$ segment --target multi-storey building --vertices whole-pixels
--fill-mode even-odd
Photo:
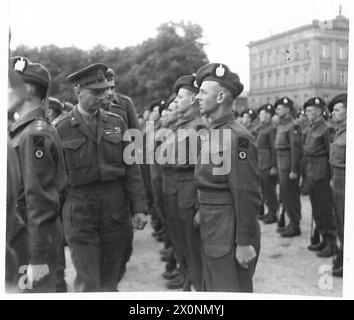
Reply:
[[[347,90],[348,64],[349,20],[340,13],[335,19],[327,21],[313,20],[311,24],[307,25],[260,40],[249,43],[250,73],[250,88],[248,98],[248,107],[257,108],[264,103],[273,103],[282,96],[287,96],[294,100],[295,104],[299,107],[308,99],[315,96],[320,96],[326,101]]]

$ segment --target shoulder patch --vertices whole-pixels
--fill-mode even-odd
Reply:
[[[57,125],[61,123],[66,119],[68,119],[71,115],[72,114],[68,113],[66,114],[61,117],[60,116],[54,120],[52,124],[56,127]]]
[[[248,149],[249,145],[249,140],[247,138],[241,137],[240,137],[238,141],[238,148],[241,149]]]

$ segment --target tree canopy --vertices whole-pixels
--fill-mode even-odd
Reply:
[[[39,62],[48,68],[52,77],[51,95],[65,101],[76,103],[72,85],[66,80],[66,76],[89,64],[97,62],[104,63],[115,70],[116,76],[116,84],[118,91],[130,96],[134,102],[139,112],[152,101],[158,99],[166,99],[172,92],[174,83],[179,76],[192,73],[209,61],[204,50],[204,45],[201,41],[203,34],[201,26],[188,22],[167,22],[157,28],[157,36],[149,39],[138,45],[124,48],[109,49],[97,44],[92,50],[87,51],[74,47],[68,47],[60,48],[54,45],[49,45],[38,48],[30,48],[24,45],[19,46],[12,52],[12,56],[25,56],[34,62]]]

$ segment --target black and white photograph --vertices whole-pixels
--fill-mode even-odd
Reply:
[[[350,71],[354,7],[349,0],[268,0],[230,1],[114,0],[88,1],[1,0],[1,77],[2,105],[7,105],[7,115],[3,114],[3,191],[2,250],[3,296],[7,299],[46,297],[66,299],[85,299],[87,293],[106,293],[114,300],[136,292],[147,299],[198,299],[209,292],[213,300],[226,292],[228,299],[340,299],[353,297],[352,272],[353,244],[350,190],[351,176],[345,165],[353,162],[347,149],[347,103],[353,100],[350,89],[354,79]],[[200,305],[188,313],[205,312],[223,316],[223,306]],[[147,310],[137,305],[129,314],[146,314]]]

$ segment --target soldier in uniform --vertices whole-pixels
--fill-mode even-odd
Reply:
[[[109,67],[105,74],[105,76],[109,82],[110,82],[111,86],[108,90],[107,94],[108,98],[108,102],[106,105],[106,110],[114,113],[122,117],[126,124],[128,129],[134,128],[136,129],[140,129],[140,127],[137,116],[134,104],[131,98],[123,94],[116,91],[115,90],[116,87],[114,78],[115,74],[114,70]]]
[[[257,113],[255,110],[251,109],[246,109],[242,111],[240,116],[241,118],[240,120],[243,125],[249,130],[253,137],[254,138],[256,138],[257,134],[257,127],[258,129],[257,122],[255,121],[257,118]]]
[[[199,211],[196,215],[196,222],[200,221],[200,227],[202,247],[203,266],[204,270],[203,277],[206,291],[243,292],[253,292],[253,286],[252,279],[260,249],[260,229],[257,217],[257,213],[261,204],[261,183],[258,170],[257,147],[249,131],[237,122],[232,113],[232,101],[244,90],[237,74],[231,72],[227,66],[223,64],[210,63],[198,69],[196,81],[199,87],[199,92],[196,97],[199,102],[201,114],[207,116],[210,124],[210,133],[203,138],[200,156],[195,173],[198,192]],[[221,161],[206,160],[221,156]]]
[[[62,211],[65,237],[71,252],[71,256],[77,275],[75,282],[75,291],[116,291],[120,273],[126,261],[126,253],[130,243],[130,212],[133,217],[133,226],[138,229],[143,229],[147,221],[143,184],[139,168],[136,164],[127,164],[123,156],[123,151],[128,142],[123,137],[127,128],[121,117],[101,109],[102,103],[106,98],[110,84],[105,77],[107,66],[99,62],[86,67],[68,76],[68,80],[75,84],[75,93],[78,99],[78,104],[73,111],[57,123],[56,127],[62,143],[68,176],[67,193]]]
[[[17,212],[22,221],[17,220],[13,236],[12,245],[17,254],[21,272],[23,273],[22,267],[27,265],[27,282],[25,287],[23,281],[19,281],[20,289],[24,292],[55,292],[56,282],[56,271],[57,249],[61,241],[58,221],[60,205],[59,200],[59,194],[64,188],[66,177],[62,151],[57,133],[46,117],[46,107],[51,79],[49,72],[44,66],[38,63],[34,63],[23,57],[12,58],[14,70],[22,77],[27,93],[24,103],[16,110],[20,117],[11,125],[10,132],[11,142],[15,149],[19,160],[21,178],[19,192],[17,200]]]
[[[207,129],[207,125],[200,116],[198,103],[194,98],[198,91],[198,88],[195,82],[196,78],[195,75],[184,75],[177,79],[174,88],[176,95],[177,110],[180,115],[177,125],[177,130],[186,130],[186,135],[176,136],[176,165],[174,166],[177,182],[178,211],[184,229],[187,247],[187,254],[186,256],[190,280],[197,292],[202,290],[202,265],[200,239],[200,230],[194,226],[194,218],[196,211],[196,187],[194,177],[194,171],[200,146],[200,142],[196,141],[190,140],[189,132],[196,137],[197,133]],[[185,288],[188,289],[188,283]]]
[[[343,277],[343,261],[344,239],[344,232],[345,186],[346,151],[346,133],[347,111],[347,94],[345,93],[336,96],[331,100],[328,106],[337,129],[334,139],[330,147],[330,162],[333,174],[332,179],[332,190],[337,227],[340,245],[338,252],[333,263],[333,275],[337,277]]]
[[[177,131],[177,122],[179,118],[179,115],[177,111],[177,105],[174,99],[172,100],[168,107],[168,112],[167,116],[170,130],[165,136],[164,142],[161,147],[157,152],[158,157],[157,159],[158,163],[162,163],[161,159],[166,158],[165,162],[162,166],[162,183],[164,203],[164,211],[166,215],[166,226],[171,239],[173,249],[178,265],[177,270],[172,279],[165,284],[168,289],[177,289],[182,288],[186,281],[188,275],[187,258],[186,260],[187,246],[182,220],[180,218],[178,208],[178,191],[177,187],[178,181],[175,172],[172,158],[174,154],[170,152],[175,146],[175,138]]]
[[[280,196],[289,219],[288,225],[279,230],[282,237],[290,237],[299,236],[301,233],[300,225],[301,217],[301,209],[299,183],[300,165],[300,161],[302,153],[301,138],[301,131],[300,126],[296,125],[291,114],[294,108],[293,101],[287,97],[283,97],[275,102],[276,112],[280,121],[277,129],[275,143],[277,158],[277,167],[280,189]]]
[[[262,184],[262,189],[263,199],[268,208],[268,212],[262,220],[266,224],[271,224],[277,222],[277,212],[279,205],[276,190],[276,177],[277,173],[276,166],[275,140],[276,130],[272,122],[272,118],[275,113],[274,107],[270,104],[265,104],[258,109],[260,124],[257,137],[258,157],[258,163]]]
[[[306,138],[304,144],[304,153],[306,157],[306,176],[312,210],[312,214],[315,221],[316,227],[322,237],[322,241],[317,244],[311,245],[307,248],[312,251],[318,251],[316,256],[323,257],[329,257],[334,254],[336,246],[336,228],[335,219],[332,212],[332,197],[330,185],[330,167],[329,162],[330,144],[333,136],[331,127],[328,125],[323,117],[323,113],[325,106],[325,102],[319,97],[315,97],[306,101],[303,106],[306,112],[310,125],[307,131]]]

